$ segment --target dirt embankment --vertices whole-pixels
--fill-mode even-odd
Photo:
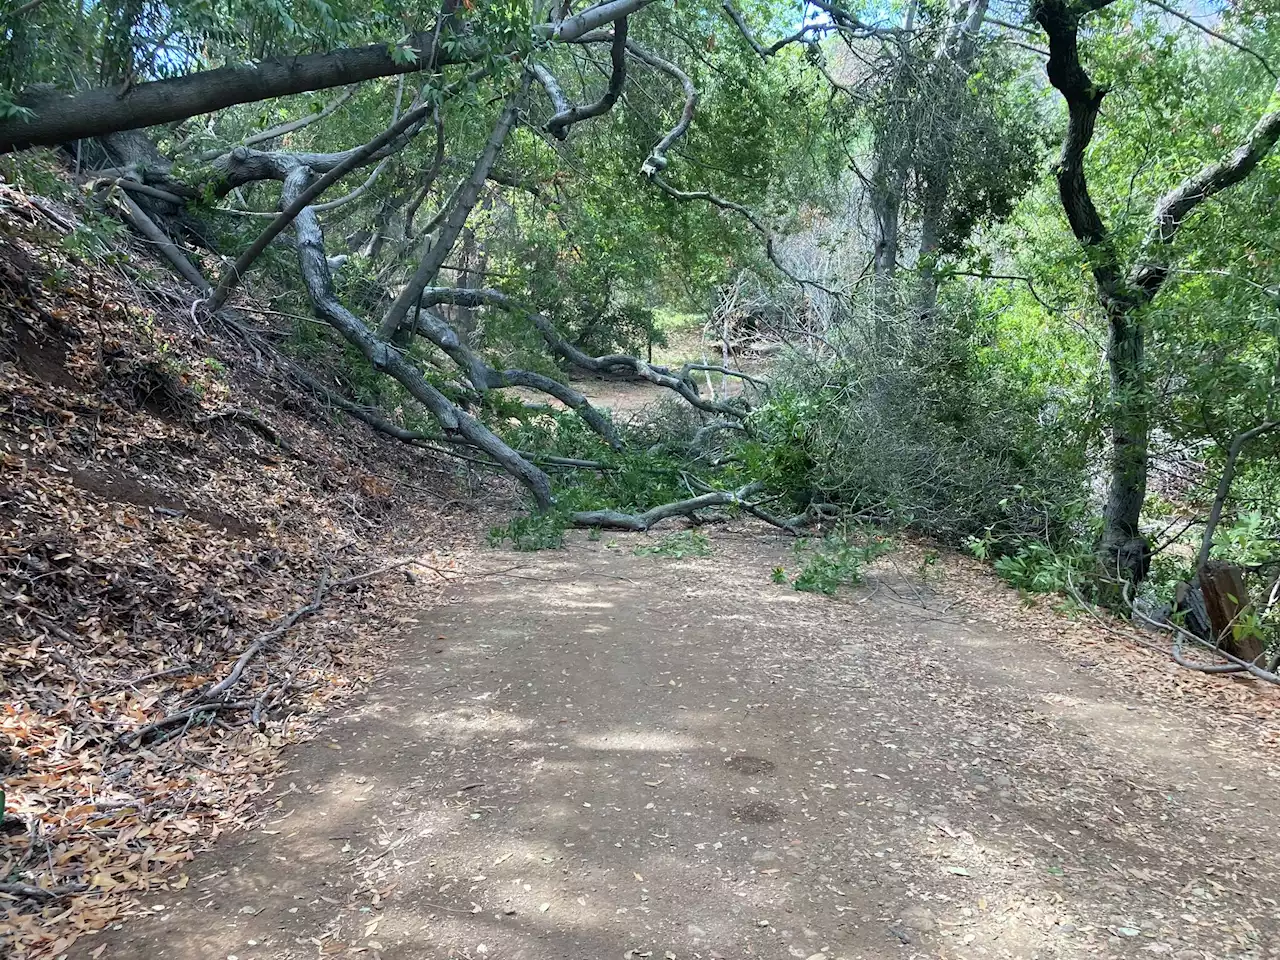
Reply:
[[[192,851],[250,816],[284,745],[306,735],[309,714],[368,678],[369,652],[397,631],[400,602],[430,603],[439,575],[420,567],[412,584],[403,569],[342,584],[399,558],[418,557],[448,574],[454,530],[475,528],[455,490],[453,467],[372,435],[272,376],[268,366],[232,336],[194,321],[189,295],[137,246],[127,258],[94,259],[75,208],[29,198],[0,184],[0,759],[6,814],[0,843],[0,952],[7,956],[55,955],[78,935],[131,912],[137,894],[186,884]],[[310,601],[322,580],[327,588],[319,610],[279,637],[269,637],[225,694],[208,693],[255,640]],[[203,697],[227,702],[215,718],[181,715]]]

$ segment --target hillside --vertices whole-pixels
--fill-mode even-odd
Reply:
[[[372,433],[300,391],[281,388],[279,371],[225,331],[192,323],[189,299],[137,242],[117,236],[110,257],[94,256],[77,210],[0,186],[0,396],[4,405],[0,438],[0,604],[5,610],[0,658],[0,766],[8,807],[0,853],[0,891],[13,895],[8,918],[23,928],[17,954],[55,954],[74,936],[128,913],[135,893],[185,884],[191,853],[250,815],[284,745],[304,738],[327,702],[356,690],[398,631],[404,603],[430,604],[457,544],[477,524],[453,522],[470,509],[453,465]],[[266,635],[267,640],[225,694],[215,724],[181,714]],[[131,896],[55,902],[47,891],[126,890]],[[285,633],[270,634],[300,612],[310,613]],[[270,337],[271,317],[249,317]],[[408,558],[439,568],[404,567]]]

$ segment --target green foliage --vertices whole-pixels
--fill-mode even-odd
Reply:
[[[499,547],[509,541],[515,551],[530,552],[562,548],[564,544],[564,535],[568,525],[566,515],[560,511],[513,516],[507,523],[493,527],[489,532],[487,539],[490,546]]]
[[[797,508],[821,501],[871,513],[953,544],[979,534],[1010,545],[1030,538],[1058,544],[1088,536],[1086,427],[1080,414],[1087,392],[1053,382],[1059,377],[1043,366],[1032,375],[1016,364],[1040,361],[1009,357],[987,346],[1016,315],[992,313],[956,292],[926,327],[904,318],[896,322],[898,336],[875,339],[852,323],[834,334],[835,354],[783,357],[775,367],[769,399],[751,416],[753,439],[740,451],[747,472],[789,495]]]
[[[798,569],[790,578],[783,567],[774,568],[770,578],[776,583],[790,583],[796,591],[835,595],[841,586],[853,586],[861,583],[863,567],[893,549],[892,540],[877,534],[854,531],[832,532],[815,543],[810,540],[799,540],[796,545]]]
[[[1097,561],[1090,551],[1057,551],[1044,544],[1032,541],[1023,544],[1014,551],[995,558],[994,568],[1001,577],[1018,589],[1036,593],[1066,592],[1070,588],[1078,589]],[[976,538],[969,542],[970,551],[981,559],[989,558],[991,544]]]
[[[1240,512],[1230,523],[1220,525],[1216,532],[1212,554],[1215,558],[1247,567],[1274,562],[1277,554],[1276,545],[1280,538],[1280,516],[1273,514],[1266,517],[1261,510],[1249,510]]]
[[[84,260],[108,264],[128,262],[128,254],[121,249],[126,228],[119,219],[87,210],[82,220],[73,231],[62,238],[62,246],[69,254]]]
[[[667,535],[661,538],[658,543],[637,547],[634,552],[638,555],[660,556],[674,559],[697,558],[710,556],[712,552],[710,541],[705,534],[695,530],[687,530]]]
[[[587,301],[561,302],[557,315],[562,330],[573,343],[591,356],[621,353],[643,356],[650,345],[666,345],[665,333],[658,327],[653,311],[634,302],[596,305]]]
[[[567,511],[607,509],[640,511],[690,495],[680,479],[686,464],[678,456],[647,452],[646,446],[632,442],[622,451],[613,451],[575,415],[569,412],[539,414],[502,428],[503,439],[517,449],[536,451],[541,455],[593,460],[603,464],[600,470],[573,470],[572,482],[559,485],[558,500],[560,508]]]
[[[74,193],[61,173],[61,167],[54,151],[41,149],[25,151],[0,157],[0,178],[26,192],[55,199],[67,199]]]

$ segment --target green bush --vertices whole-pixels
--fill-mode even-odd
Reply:
[[[1028,541],[1014,552],[995,558],[994,568],[999,576],[1021,590],[1039,593],[1066,592],[1070,589],[1079,589],[1088,573],[1097,563],[1090,552],[1058,552],[1042,543]],[[977,541],[970,545],[975,553],[984,552],[976,549]]]
[[[980,331],[967,321],[944,312],[928,323],[901,318],[890,331],[873,334],[860,327],[837,328],[827,336],[831,347],[816,354],[793,352],[777,360],[768,401],[753,413],[750,423],[755,439],[742,452],[753,473],[803,506],[816,501],[838,504],[958,546],[974,535],[993,541],[999,554],[1031,539],[1056,546],[1089,538],[1086,428],[1077,395],[1000,368],[980,347]]]
[[[712,552],[710,541],[705,534],[695,530],[690,530],[667,535],[657,543],[638,547],[634,551],[636,555],[647,555],[668,557],[673,559],[696,558],[710,556]]]
[[[561,549],[564,544],[564,536],[568,523],[566,515],[559,511],[514,516],[507,523],[491,528],[487,538],[490,546],[499,547],[509,541],[515,551],[532,552],[551,549]]]

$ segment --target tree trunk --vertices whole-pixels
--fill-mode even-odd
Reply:
[[[878,176],[872,188],[871,205],[875,223],[875,235],[873,257],[873,304],[875,311],[875,328],[878,339],[884,331],[887,321],[892,315],[895,303],[893,286],[896,275],[900,245],[901,193],[897,186],[899,182],[905,180],[905,172],[886,171],[884,177]]]
[[[945,206],[947,191],[945,167],[927,172],[925,176],[924,200],[921,211],[920,240],[917,264],[917,273],[919,288],[917,296],[917,310],[922,317],[932,318],[936,310],[939,283],[937,266],[938,232]]]
[[[379,43],[359,48],[343,48],[315,54],[273,57],[248,65],[234,65],[136,85],[122,92],[118,85],[71,93],[43,85],[23,91],[17,102],[35,111],[36,117],[0,120],[0,154],[35,146],[51,146],[110,133],[177,121],[242,103],[258,101],[467,62],[479,62],[491,56],[487,44],[461,31],[420,31],[403,44]],[[603,25],[640,10],[654,0],[608,0],[557,22],[536,25],[533,32],[544,40],[570,44]],[[437,48],[437,32],[444,33]],[[452,5],[445,5],[445,18]],[[396,54],[397,46],[408,48]]]
[[[72,93],[44,87],[24,91],[18,102],[34,111],[34,118],[0,120],[0,154],[35,146],[51,146],[76,140],[182,120],[239,104],[345,85],[371,79],[420,71],[432,58],[432,35],[429,31],[414,38],[415,58],[396,61],[385,44],[335,50],[325,53],[265,60],[252,66],[237,65],[136,85],[123,94],[117,86]],[[453,60],[443,48],[436,59],[437,67]]]
[[[1109,311],[1109,337],[1107,357],[1110,372],[1111,420],[1111,450],[1107,499],[1104,509],[1104,527],[1101,542],[1102,554],[1109,571],[1134,582],[1142,581],[1146,573],[1142,547],[1146,542],[1140,531],[1139,523],[1146,492],[1149,430],[1145,376],[1143,368],[1144,330],[1142,323],[1134,316],[1135,308],[1112,302]]]
[[[1263,655],[1264,649],[1260,638],[1255,634],[1237,630],[1250,608],[1249,600],[1242,570],[1236,565],[1211,560],[1200,570],[1199,577],[1214,641],[1226,652],[1242,660],[1254,662]]]

